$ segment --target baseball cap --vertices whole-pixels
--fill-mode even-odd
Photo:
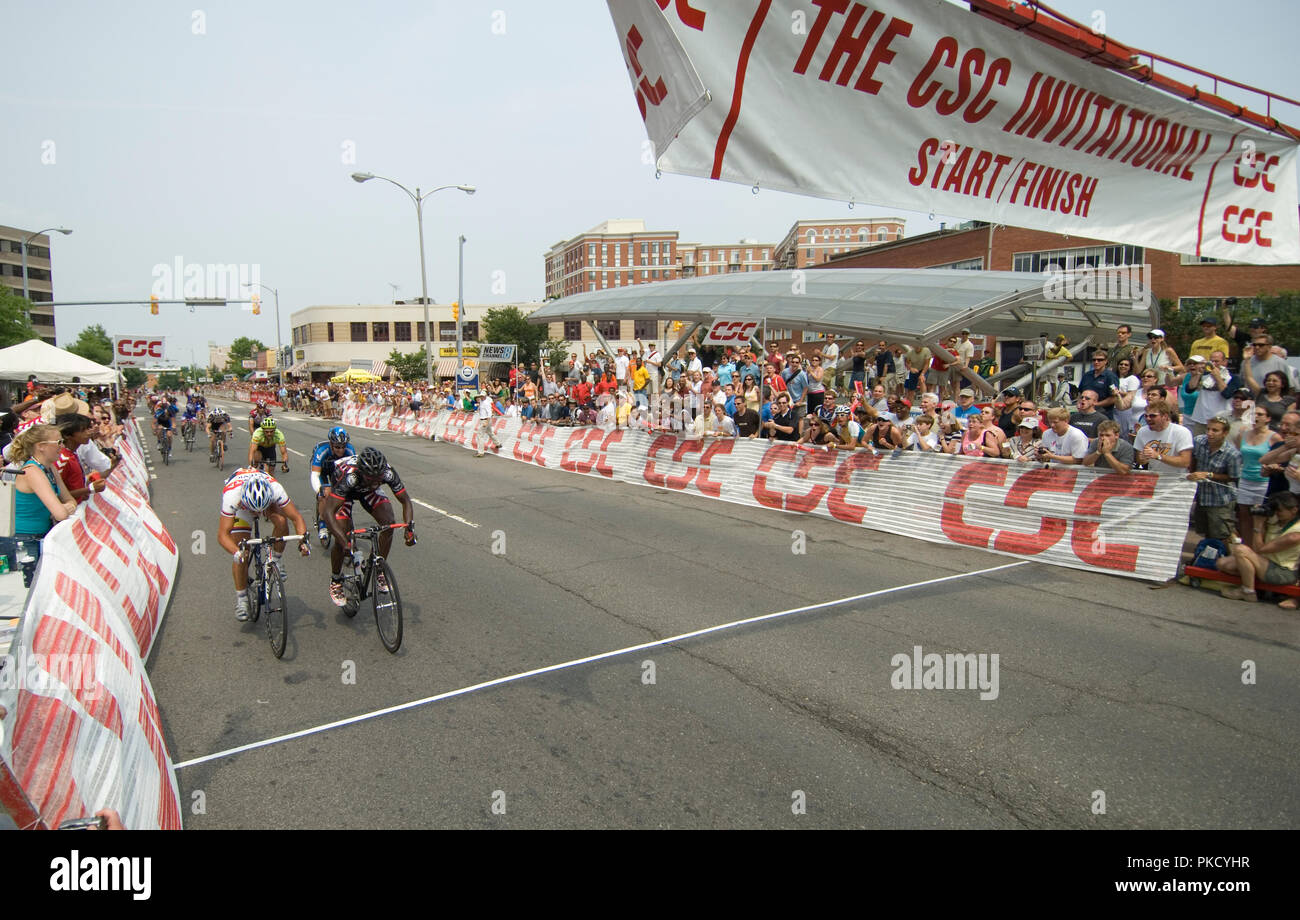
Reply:
[[[1037,429],[1038,425],[1037,420],[1027,417],[1020,422],[1018,427]]]
[[[970,334],[971,330],[968,328],[964,328],[960,330],[960,334]]]
[[[1160,337],[1165,337],[1165,333],[1163,329],[1157,328],[1153,329],[1147,333],[1147,338]]]
[[[974,397],[974,391],[969,388],[965,388],[958,393],[959,397]]]
[[[1242,387],[1231,393],[1231,398],[1235,398],[1240,397],[1244,399],[1254,399],[1254,392],[1248,387]]]
[[[1255,328],[1267,326],[1267,321],[1262,317],[1255,317],[1250,322],[1250,327]]]
[[[1202,356],[1198,355],[1193,355],[1188,358],[1189,363],[1193,362],[1198,363],[1205,363],[1206,359]]]
[[[1217,319],[1209,315],[1201,317],[1198,321],[1200,325],[1204,325],[1208,324],[1217,326],[1218,322]]]
[[[1011,397],[1020,397],[1022,394],[1019,388],[1014,386],[1010,386],[1003,390],[1002,395],[1004,398]]]

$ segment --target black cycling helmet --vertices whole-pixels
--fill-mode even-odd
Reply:
[[[357,469],[364,476],[370,478],[376,478],[382,475],[387,465],[384,455],[377,449],[373,447],[365,447],[357,457]]]

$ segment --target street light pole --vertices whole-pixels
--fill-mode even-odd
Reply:
[[[280,325],[280,314],[278,296],[278,290],[260,283],[256,285],[244,285],[244,288],[259,287],[273,294],[275,301],[276,343],[276,358],[279,381],[281,387],[285,385],[284,377],[281,330]]]
[[[377,178],[395,185],[412,199],[416,207],[419,239],[422,292],[422,302],[424,306],[425,345],[426,355],[426,382],[431,386],[433,382],[432,349],[432,333],[429,312],[429,300],[427,290],[427,280],[423,231],[422,208],[425,199],[442,190],[455,188],[472,196],[476,191],[475,186],[461,185],[448,185],[437,187],[422,195],[419,186],[413,193],[403,185],[389,178],[369,173],[356,172],[350,175],[355,182],[362,183]]]
[[[20,245],[22,261],[23,287],[23,298],[29,301],[29,292],[27,258],[27,244],[36,237],[49,232],[58,232],[64,235],[70,235],[73,231],[69,229],[59,227],[55,228],[48,228],[31,234],[22,240]],[[30,319],[30,311],[25,306],[25,312]]]
[[[456,314],[457,352],[457,383],[459,383],[459,376],[463,361],[463,350],[462,317],[464,313],[463,282],[463,253],[466,237],[462,235],[459,238],[458,279],[458,308]]]

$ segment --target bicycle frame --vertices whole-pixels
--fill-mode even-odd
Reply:
[[[373,560],[386,558],[378,553],[377,542],[380,534],[385,531],[400,529],[406,526],[404,522],[398,522],[390,525],[373,524],[370,528],[354,529],[347,534],[354,541],[359,539],[367,541],[369,545],[364,557],[359,563],[355,563],[361,571],[359,575],[345,576],[345,580],[352,579],[356,581],[358,588],[358,602],[368,599],[373,578]]]

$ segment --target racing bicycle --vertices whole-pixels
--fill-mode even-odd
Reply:
[[[250,553],[251,568],[249,583],[250,600],[249,609],[250,619],[255,623],[265,612],[267,633],[273,653],[277,659],[281,658],[286,648],[289,630],[287,611],[287,602],[284,592],[285,576],[279,562],[272,557],[266,546],[276,542],[302,541],[305,535],[290,535],[278,538],[260,539],[259,521],[255,519],[253,523],[253,538],[239,543],[241,551],[246,550]]]
[[[226,450],[226,441],[230,431],[224,428],[217,434],[215,448],[210,460],[216,463],[218,470],[224,470],[224,457]]]
[[[369,546],[360,562],[353,557],[351,574],[344,576],[344,589],[348,597],[342,611],[349,617],[355,616],[362,602],[372,597],[376,626],[382,643],[388,652],[396,653],[400,647],[403,633],[403,617],[399,591],[390,567],[377,548],[378,537],[383,531],[404,528],[406,524],[399,522],[389,525],[376,524],[364,529],[355,529],[350,532],[351,539],[366,541]]]
[[[196,425],[194,421],[186,420],[182,425],[182,433],[185,446],[187,452],[192,452],[194,446],[195,440]]]
[[[168,465],[172,446],[172,429],[161,426],[159,428],[158,444],[159,450],[163,458],[164,465]]]

